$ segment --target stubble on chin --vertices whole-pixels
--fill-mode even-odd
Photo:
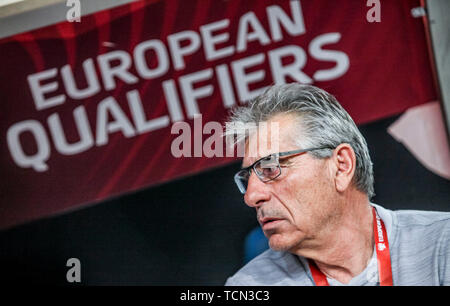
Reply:
[[[268,238],[270,248],[275,251],[284,252],[290,252],[293,250],[298,248],[302,241],[302,235],[299,233],[295,233],[290,235],[286,233],[272,233]]]

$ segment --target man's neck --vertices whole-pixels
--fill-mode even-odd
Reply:
[[[372,208],[367,201],[366,203],[360,203],[346,208],[343,213],[340,222],[331,226],[322,233],[318,239],[318,244],[315,244],[313,248],[300,249],[297,254],[314,260],[320,271],[328,277],[336,280],[342,283],[347,283],[354,277],[361,273],[367,266],[372,256],[374,244],[373,229],[373,221]]]

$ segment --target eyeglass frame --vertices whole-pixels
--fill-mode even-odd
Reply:
[[[260,180],[265,183],[273,180],[277,178],[281,175],[281,167],[279,161],[279,157],[288,157],[289,155],[293,156],[299,154],[316,150],[331,149],[335,149],[335,147],[329,146],[325,146],[321,147],[304,149],[301,149],[288,151],[269,154],[259,159],[249,166],[241,169],[234,175],[234,180],[239,190],[243,194],[245,194],[247,190],[243,191],[239,182],[238,174],[246,170],[249,174],[250,179],[251,171],[252,169]],[[264,159],[267,159],[269,156],[272,160],[272,156],[277,156],[277,166],[279,170],[279,174],[272,178],[265,180],[259,175],[255,168],[255,164],[256,165]]]

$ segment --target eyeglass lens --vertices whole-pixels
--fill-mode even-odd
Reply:
[[[253,168],[258,177],[264,182],[266,182],[274,179],[281,174],[281,170],[279,164],[278,158],[278,154],[272,154],[265,158],[263,158],[253,165]],[[241,193],[245,194],[246,190],[247,190],[248,182],[250,175],[249,171],[246,169],[239,171],[235,176],[235,181]]]

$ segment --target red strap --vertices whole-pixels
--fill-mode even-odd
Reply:
[[[393,286],[392,274],[389,247],[388,239],[386,229],[384,223],[381,219],[376,212],[375,208],[373,208],[374,223],[374,235],[376,247],[378,267],[379,277],[381,286]]]
[[[318,268],[313,260],[308,259],[310,270],[316,285],[317,286],[329,286],[329,284],[326,277]]]
[[[373,208],[373,225],[375,244],[377,256],[379,276],[381,286],[393,286],[392,273],[388,239],[386,229],[384,223],[378,215],[374,207]],[[329,286],[326,276],[319,270],[317,266],[313,260],[308,259],[310,270],[316,286]]]

